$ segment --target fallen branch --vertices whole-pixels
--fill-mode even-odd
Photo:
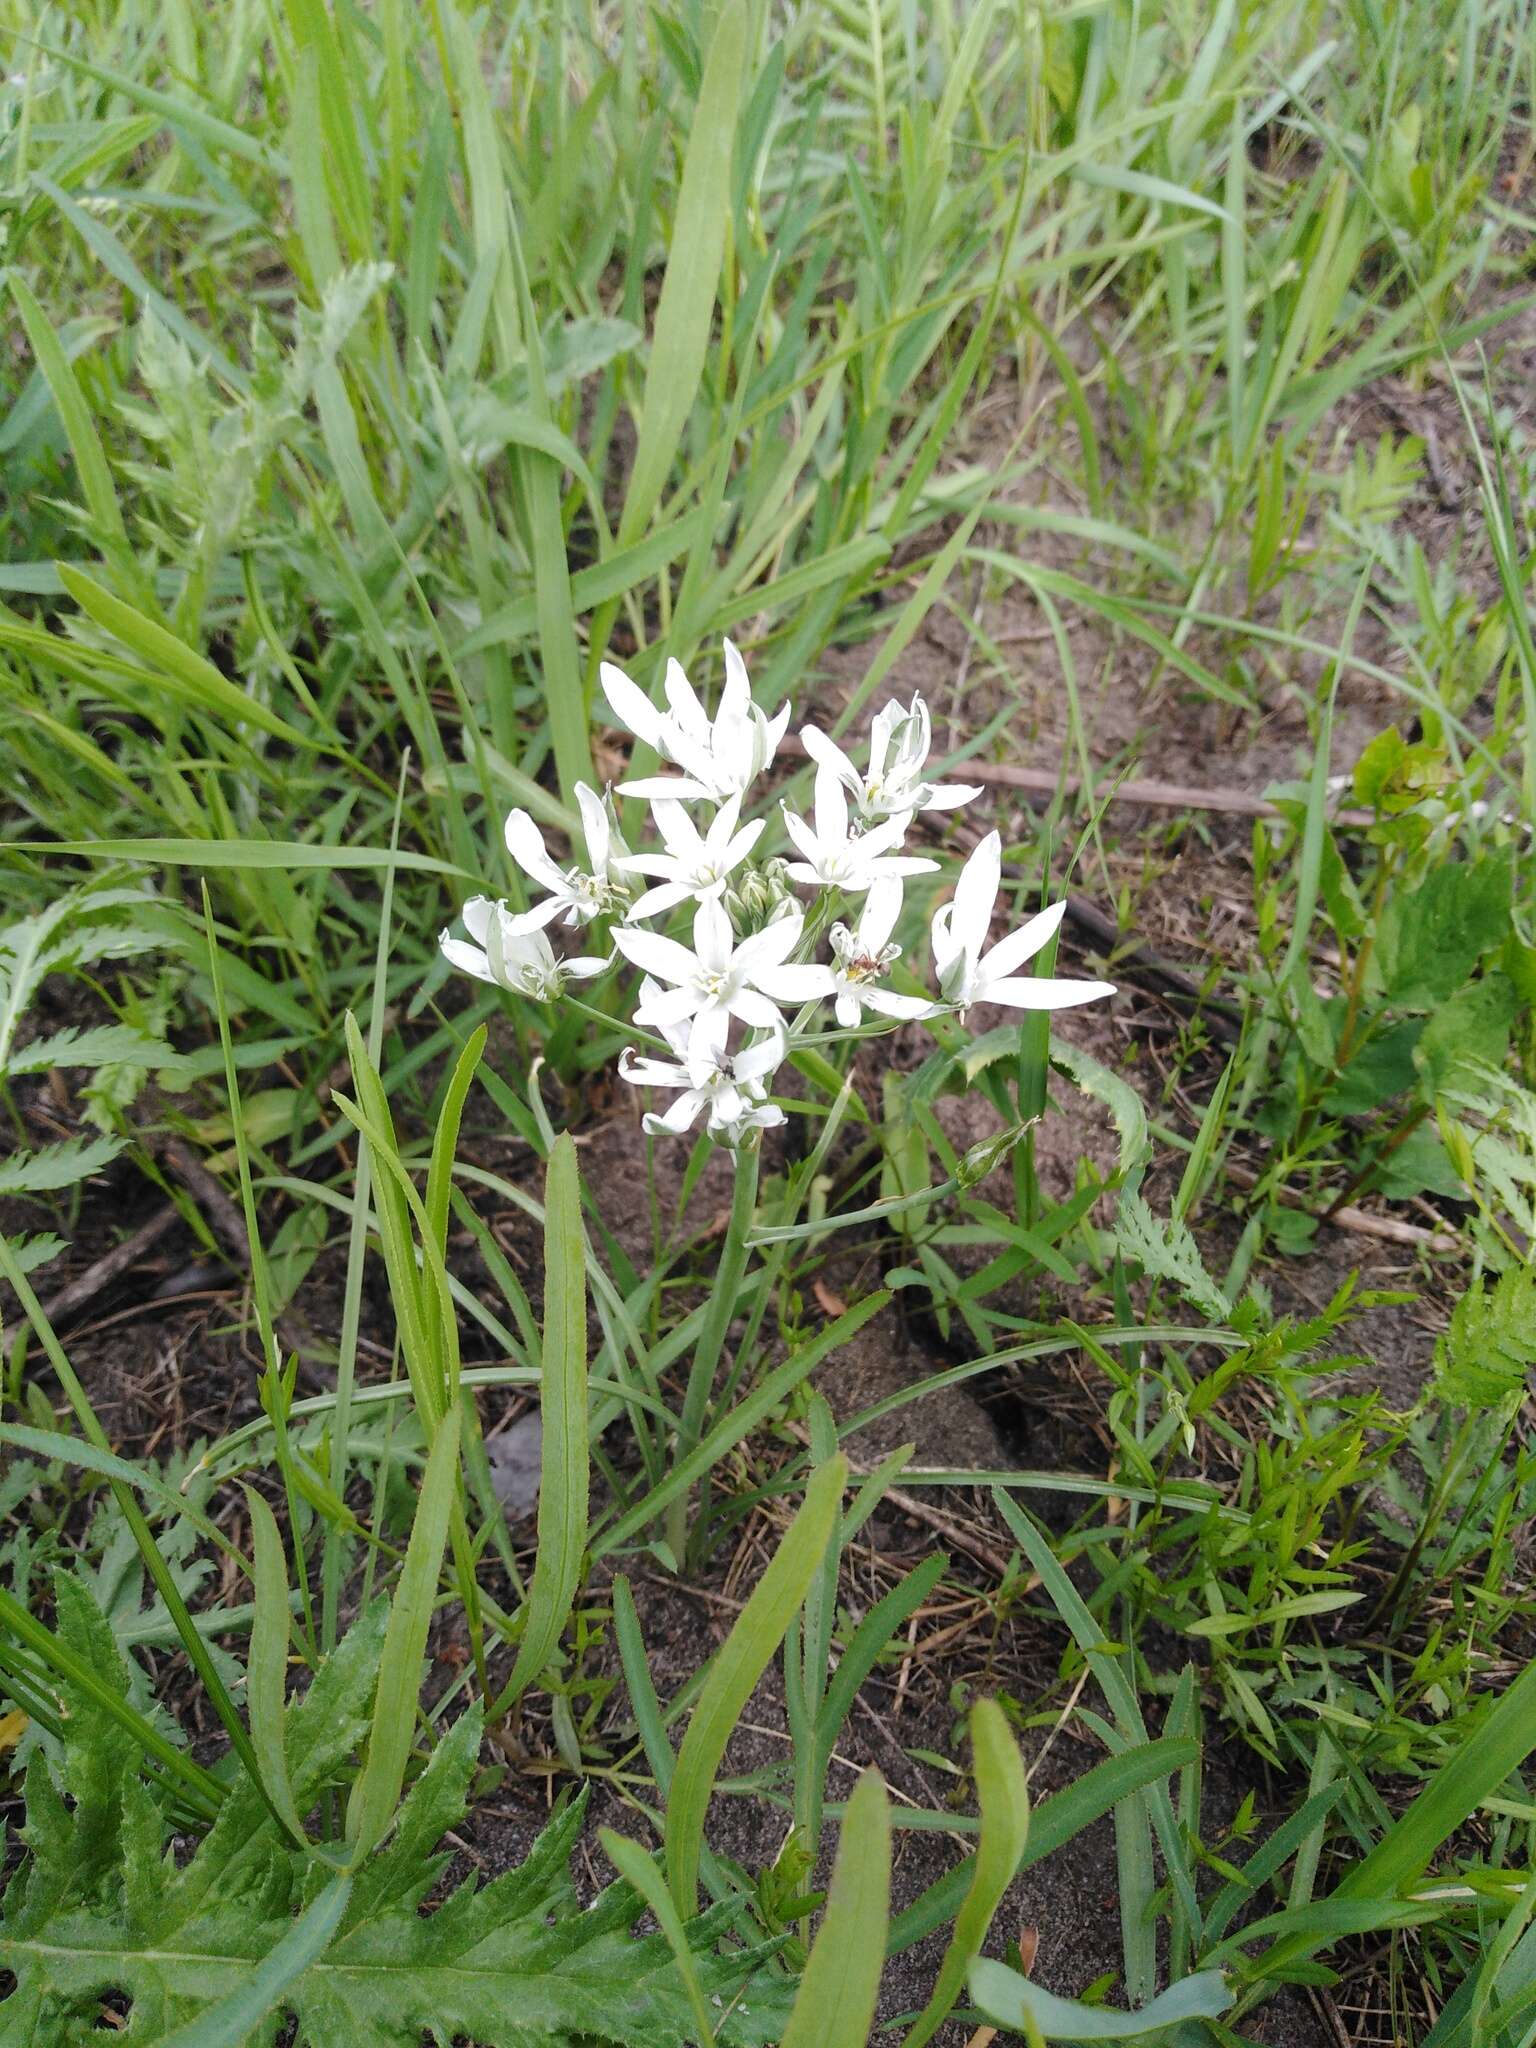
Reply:
[[[1154,808],[1201,811],[1254,818],[1280,818],[1283,814],[1278,806],[1266,799],[1240,790],[1182,785],[1154,779],[1107,779],[1091,789],[1094,796]],[[1047,801],[1059,794],[1080,795],[1084,780],[1078,775],[967,759],[953,772],[988,787],[1007,788]],[[1333,813],[1333,823],[1361,828],[1374,822],[1373,814],[1360,810],[1345,810]],[[786,735],[780,744],[781,751],[806,758],[806,750],[797,735]]]
[[[101,1292],[130,1270],[168,1231],[180,1215],[174,1203],[167,1203],[152,1214],[136,1231],[96,1259],[86,1269],[43,1304],[43,1314],[55,1330],[71,1321],[82,1311],[93,1306]]]

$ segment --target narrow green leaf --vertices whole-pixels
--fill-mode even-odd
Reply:
[[[1003,1712],[994,1700],[978,1700],[971,1714],[971,1733],[981,1821],[980,1844],[974,1861],[970,1889],[958,1915],[931,1999],[905,2039],[904,2048],[920,2048],[932,2038],[955,2004],[1002,1899],[1022,1861],[1029,1830],[1029,1807],[1023,1763]]]
[[[862,1773],[844,1815],[825,1916],[805,1968],[782,2048],[866,2048],[874,2020],[885,1953],[885,1934],[889,1913],[891,1851],[889,1803],[881,1773],[872,1767]]]
[[[141,588],[141,573],[131,550],[106,459],[93,421],[64,348],[21,273],[13,268],[8,279],[36,362],[47,383],[70,444],[84,500],[104,546],[131,587]]]
[[[247,1714],[251,1738],[272,1804],[298,1843],[306,1839],[303,1821],[296,1808],[287,1763],[284,1729],[286,1678],[290,1633],[289,1585],[282,1539],[268,1504],[252,1487],[245,1488],[252,1526],[255,1609],[250,1638],[247,1671]]]
[[[183,701],[234,723],[251,723],[269,734],[306,749],[315,744],[228,679],[214,665],[163,626],[150,619],[80,570],[59,564],[60,582],[85,613],[146,663],[152,678],[174,688]]]
[[[1188,1976],[1134,2012],[1086,2005],[1054,1996],[999,1962],[982,1959],[973,1966],[969,1978],[972,2001],[990,2023],[1018,2032],[1030,2032],[1049,2043],[1147,2038],[1185,2021],[1216,2018],[1235,2001],[1225,1975],[1214,1971]]]
[[[566,1623],[579,1582],[588,1526],[589,1480],[585,1250],[578,1165],[574,1143],[568,1131],[558,1138],[548,1160],[545,1200],[545,1319],[543,1336],[541,1412],[543,1420],[537,1554],[525,1630],[510,1680],[496,1705],[500,1714],[546,1666]]]
[[[387,1831],[398,1803],[414,1728],[427,1637],[458,1478],[459,1410],[452,1406],[443,1417],[429,1456],[404,1564],[394,1595],[382,1651],[367,1757],[349,1804],[347,1831],[354,1869],[362,1864]]]
[[[672,1951],[694,2012],[699,2048],[712,2048],[715,2038],[713,2022],[698,1975],[695,1956],[682,1921],[674,1905],[664,1877],[654,1859],[635,1842],[606,1828],[599,1828],[599,1842],[616,1871],[644,1899]]]
[[[697,1908],[698,1872],[706,1809],[724,1750],[756,1683],[774,1655],[822,1560],[836,1524],[848,1466],[840,1455],[819,1468],[810,1480],[802,1505],[711,1666],[680,1750],[666,1811],[666,1865],[672,1897],[680,1912],[690,1916]]]
[[[730,4],[719,11],[690,128],[667,267],[658,303],[642,405],[639,437],[617,537],[622,547],[632,543],[643,530],[661,496],[703,375],[730,215],[732,156],[753,9]]]

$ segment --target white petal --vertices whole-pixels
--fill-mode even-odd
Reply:
[[[621,857],[616,864],[623,872],[640,874],[664,880],[672,879],[678,876],[682,870],[682,863],[674,856],[662,854],[633,854]]]
[[[690,1027],[687,1058],[690,1069],[695,1071],[712,1066],[715,1062],[719,1045],[720,1024],[723,1018],[723,1006],[711,1003],[702,1007],[695,1013]]]
[[[798,1004],[833,994],[838,986],[831,967],[815,963],[787,964],[759,969],[753,975],[754,984],[779,1003]]]
[[[801,938],[804,922],[803,915],[797,912],[788,916],[778,918],[758,932],[744,939],[736,953],[736,966],[743,975],[752,979],[760,968],[778,965],[793,951]]]
[[[583,835],[588,855],[588,870],[595,876],[603,876],[608,869],[611,853],[611,831],[606,807],[601,796],[583,782],[575,784],[575,794],[582,822]]]
[[[817,838],[826,846],[839,846],[846,842],[848,835],[848,810],[847,797],[840,779],[834,771],[824,767],[818,769],[814,787],[814,806]]]
[[[995,982],[980,982],[970,1001],[995,1003],[1028,1010],[1052,1010],[1073,1007],[1115,994],[1115,985],[1091,981],[1056,980],[1042,977],[1014,977]]]
[[[666,982],[690,984],[697,972],[699,963],[693,954],[676,941],[659,934],[626,927],[615,927],[612,936],[617,947],[634,965]]]
[[[852,791],[860,791],[863,787],[863,779],[847,753],[829,736],[813,725],[801,727],[800,737],[808,755],[818,766],[835,775]]]
[[[787,1055],[787,1042],[782,1033],[777,1033],[755,1045],[744,1048],[735,1058],[734,1071],[738,1081],[750,1085],[775,1071]]]
[[[479,947],[456,938],[445,932],[439,938],[440,949],[445,959],[454,967],[484,981],[493,982],[495,978],[492,973],[486,953]]]
[[[612,963],[612,955],[604,957],[586,956],[568,957],[559,962],[560,970],[567,976],[578,979],[592,978],[604,972]]]
[[[872,884],[858,921],[858,942],[860,949],[872,955],[880,953],[889,940],[901,911],[903,900],[903,884],[900,877],[886,874],[878,877]]]
[[[674,797],[659,797],[652,800],[652,813],[655,824],[670,852],[681,859],[696,860],[703,842],[697,828],[682,803]]]
[[[751,710],[751,688],[745,664],[737,648],[729,638],[725,638],[723,644],[725,675],[720,704],[720,715],[734,721],[746,722]]]
[[[861,1016],[860,998],[849,989],[838,994],[834,1007],[834,1012],[837,1022],[842,1028],[851,1029],[859,1023]]]
[[[499,904],[493,899],[484,895],[478,895],[466,901],[461,912],[462,922],[472,938],[483,947]]]
[[[766,996],[753,989],[743,989],[732,997],[728,1005],[730,1012],[752,1028],[769,1030],[782,1029],[782,1020],[773,1002]]]
[[[953,809],[969,803],[984,794],[984,785],[945,784],[931,785],[923,806],[926,811]]]
[[[882,855],[901,844],[912,822],[912,814],[908,811],[903,811],[890,818],[883,824],[861,837],[859,844],[861,854],[871,858]]]
[[[674,1027],[680,1027],[694,1017],[703,999],[691,986],[667,990],[639,1004],[634,1013],[634,1021],[647,1029],[655,1029],[668,1039],[680,1056],[686,1056],[687,1036],[679,1030],[675,1041],[673,1035]]]
[[[786,832],[794,844],[810,863],[819,865],[822,854],[822,849],[816,833],[805,820],[782,805],[782,816]]]
[[[549,896],[525,913],[507,915],[503,921],[503,929],[506,934],[522,936],[541,930],[572,910],[569,900],[560,896]]]
[[[617,785],[618,793],[625,796],[652,801],[661,798],[671,798],[680,802],[714,800],[714,790],[705,783],[688,777],[659,776],[625,781]]]
[[[1010,975],[1048,944],[1061,923],[1065,908],[1063,902],[1051,906],[1029,918],[1022,927],[1002,939],[983,956],[979,965],[979,974],[985,980],[1000,979]]]
[[[650,1134],[680,1135],[692,1127],[700,1111],[705,1105],[706,1099],[700,1091],[690,1089],[682,1094],[661,1114],[648,1114],[643,1120],[643,1128]]]
[[[697,742],[708,742],[709,720],[702,703],[679,662],[674,658],[669,658],[665,672],[664,693],[673,718],[683,734]]]
[[[680,1065],[637,1054],[634,1047],[624,1047],[617,1064],[620,1077],[633,1085],[674,1088],[685,1088],[691,1084],[685,1069]]]
[[[864,1004],[883,1015],[906,1020],[925,1018],[934,1015],[938,1006],[926,999],[876,987],[866,987],[861,991]]]
[[[734,948],[734,935],[728,915],[718,900],[711,899],[701,902],[695,914],[693,928],[694,950],[701,966],[711,973],[726,973],[731,965]]]
[[[957,949],[977,954],[985,942],[1001,878],[1001,840],[997,831],[993,830],[982,839],[963,866],[954,894],[951,929]]]
[[[864,887],[870,887],[874,881],[883,878],[896,878],[937,871],[939,865],[937,861],[922,857],[902,855],[877,858],[866,864]]]
[[[599,675],[603,690],[618,722],[638,738],[659,751],[663,722],[661,715],[647,697],[624,671],[613,664],[605,662],[600,665]]]
[[[726,872],[734,870],[749,854],[766,825],[766,820],[758,819],[751,821],[733,836],[723,852],[721,864]]]
[[[550,856],[542,836],[530,815],[525,810],[515,809],[506,816],[504,836],[508,851],[523,870],[546,889],[561,890],[564,885],[564,877]]]
[[[687,882],[669,881],[645,891],[629,908],[626,914],[628,919],[633,922],[657,916],[688,900],[695,893]]]

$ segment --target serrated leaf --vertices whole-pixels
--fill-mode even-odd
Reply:
[[[50,1192],[74,1185],[102,1169],[123,1149],[123,1139],[103,1135],[98,1137],[69,1139],[35,1152],[14,1153],[0,1168],[0,1197]]]
[[[460,1818],[481,1738],[477,1713],[464,1716],[443,1738],[403,1802],[387,1844],[346,1884],[286,1840],[253,1786],[237,1779],[213,1828],[184,1866],[169,1854],[172,1825],[143,1783],[133,1739],[86,1696],[69,1696],[63,1724],[65,1803],[40,1756],[27,1776],[26,1856],[8,1887],[0,1930],[0,1964],[16,1981],[0,2008],[0,2048],[70,2048],[93,2028],[103,1994],[116,1990],[133,2005],[128,2039],[269,2039],[274,2008],[294,2015],[293,2048],[411,2048],[468,2037],[486,2048],[677,2048],[695,2024],[686,1985],[664,1936],[631,1938],[644,1901],[619,1883],[581,1911],[567,1869],[583,1817],[584,1797],[557,1811],[522,1866],[484,1886],[473,1876],[430,1914],[420,1908],[443,1874],[442,1833]],[[288,1762],[301,1812],[345,1764],[361,1738],[384,1639],[383,1602],[360,1618],[287,1717]],[[733,1901],[684,1923],[697,1983],[723,2017],[716,2034],[723,2048],[768,2048],[784,2031],[786,1989],[765,1970],[777,1944],[731,1945],[743,1910]],[[98,1672],[126,1682],[107,1624],[78,1581],[61,1572],[56,1589],[60,1633]]]
[[[1510,925],[1511,870],[1507,860],[1487,856],[1475,862],[1452,862],[1433,869],[1415,890],[1390,896],[1379,923],[1376,955],[1388,1000],[1398,1007],[1424,1010],[1448,998],[1466,982],[1479,961],[1502,942]]]
[[[1524,1394],[1527,1371],[1536,1364],[1536,1267],[1526,1266],[1507,1270],[1492,1288],[1473,1287],[1458,1301],[1447,1330],[1436,1344],[1435,1387],[1446,1404],[1471,1410],[1496,1409]]]
[[[1177,1287],[1186,1298],[1217,1320],[1230,1314],[1230,1304],[1205,1267],[1192,1234],[1184,1223],[1174,1218],[1162,1224],[1138,1193],[1123,1194],[1114,1223],[1114,1236],[1127,1257],[1136,1260],[1150,1277],[1162,1279]]]
[[[7,1071],[13,1075],[41,1072],[53,1067],[95,1068],[111,1063],[155,1068],[175,1064],[177,1056],[172,1047],[128,1025],[115,1024],[87,1028],[69,1027],[30,1042],[11,1053]]]

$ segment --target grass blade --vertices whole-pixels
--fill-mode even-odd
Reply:
[[[719,12],[690,129],[667,268],[660,293],[643,399],[639,437],[617,537],[621,547],[631,545],[644,529],[661,496],[703,375],[725,246],[731,199],[731,165],[752,9],[730,5]]]

